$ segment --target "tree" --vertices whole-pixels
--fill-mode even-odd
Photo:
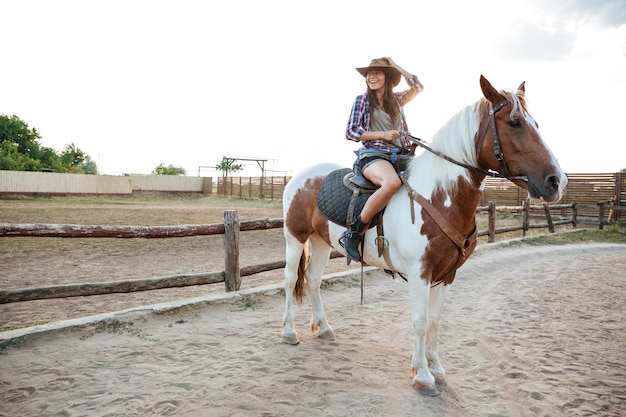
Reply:
[[[186,173],[185,169],[181,167],[176,167],[171,164],[170,165],[166,167],[162,162],[160,165],[156,167],[154,171],[151,173],[154,175],[185,175]]]
[[[236,159],[227,157],[223,157],[220,163],[216,166],[216,170],[222,171],[224,177],[228,177],[229,173],[234,173],[243,170],[243,165],[236,163]]]
[[[94,162],[83,151],[73,144],[67,145],[62,153],[57,153],[54,149],[41,146],[40,141],[41,137],[38,131],[14,115],[10,117],[5,115],[0,115],[0,169],[20,171],[38,171],[46,169],[62,173],[92,173],[97,174],[97,168]]]
[[[65,172],[76,173],[82,173],[81,165],[84,161],[86,157],[85,153],[74,145],[73,143],[66,146],[60,156],[61,166],[68,170]]]
[[[0,141],[0,170],[27,171],[38,171],[41,169],[41,165],[40,161],[31,158],[19,152],[17,144],[7,141]]]
[[[89,155],[86,155],[84,161],[80,164],[80,168],[84,174],[93,175],[97,175],[98,173],[97,165],[96,164]]]
[[[15,115],[10,117],[5,115],[0,115],[0,142],[7,142],[15,144],[17,146],[18,152],[31,158],[35,158],[40,147],[39,140],[42,138],[37,130],[29,127],[27,123],[21,120]]]

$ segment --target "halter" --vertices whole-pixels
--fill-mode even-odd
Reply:
[[[487,133],[487,130],[490,126],[493,140],[494,154],[500,165],[500,172],[491,170],[487,170],[460,162],[440,152],[433,149],[427,145],[420,139],[412,136],[408,134],[404,134],[405,137],[415,144],[440,157],[459,166],[469,169],[487,176],[502,178],[510,180],[519,180],[528,182],[528,176],[511,176],[507,166],[504,160],[504,156],[502,152],[495,122],[495,114],[510,102],[506,99],[494,107],[490,105],[490,109],[487,121],[481,133],[477,148],[477,158],[479,157],[481,148]]]

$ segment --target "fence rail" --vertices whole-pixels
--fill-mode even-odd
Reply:
[[[34,300],[97,295],[112,293],[122,293],[209,284],[224,283],[226,292],[239,290],[242,277],[285,267],[285,260],[239,268],[239,232],[283,228],[283,219],[277,218],[272,219],[268,218],[245,221],[239,221],[237,211],[225,211],[223,224],[139,227],[135,226],[90,226],[66,224],[16,224],[0,223],[0,237],[13,237],[24,236],[28,237],[97,238],[165,238],[223,234],[225,246],[225,270],[218,272],[181,275],[102,283],[87,283],[51,286],[39,288],[26,288],[0,291],[0,304]],[[526,203],[521,206],[496,206],[495,202],[490,202],[487,207],[477,207],[477,212],[489,212],[488,229],[479,231],[478,236],[488,236],[488,242],[494,242],[496,234],[522,230],[524,237],[531,228],[546,228],[553,233],[555,225],[572,224],[575,228],[578,223],[577,211],[581,207],[577,204],[531,205]],[[519,212],[523,214],[521,225],[496,229],[496,216],[498,212]],[[624,207],[607,206],[603,203],[592,206],[583,205],[583,209],[596,209],[599,213],[600,229],[604,225],[603,216],[606,210],[624,210]],[[572,218],[552,220],[551,210],[571,210]],[[533,210],[543,212],[547,222],[530,224],[530,214]],[[332,251],[331,258],[342,257],[340,253]]]

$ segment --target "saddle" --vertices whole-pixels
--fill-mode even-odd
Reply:
[[[333,171],[324,179],[317,197],[317,206],[321,213],[331,222],[349,228],[355,216],[361,212],[367,200],[379,187],[372,183],[359,172],[349,168],[344,168]],[[372,218],[372,221],[366,226],[368,229],[377,226],[377,236],[376,240],[379,256],[384,256],[386,243],[384,236],[383,221],[384,209]],[[398,173],[405,170],[413,156],[399,156],[395,166]]]

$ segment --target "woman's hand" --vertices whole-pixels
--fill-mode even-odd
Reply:
[[[389,130],[391,131],[387,131],[381,132],[382,140],[384,141],[391,142],[395,140],[401,136],[400,132],[396,130]]]

